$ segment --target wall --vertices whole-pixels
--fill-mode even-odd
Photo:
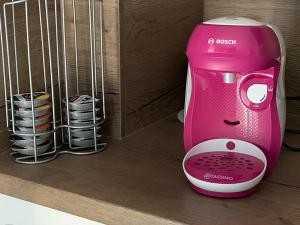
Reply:
[[[139,0],[122,0],[120,5],[121,41],[121,65],[122,87],[122,135],[126,135],[183,108],[183,103],[187,64],[185,53],[185,48],[189,37],[196,24],[202,22],[202,1],[194,0],[184,0],[161,1],[149,0],[145,1]]]

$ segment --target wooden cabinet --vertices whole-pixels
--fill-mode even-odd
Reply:
[[[143,127],[161,119],[173,112],[183,108],[186,70],[187,64],[185,54],[185,48],[189,37],[196,24],[202,21],[203,6],[202,1],[191,0],[185,1],[142,1],[126,0],[120,1],[116,0],[104,1],[105,39],[105,65],[106,93],[108,113],[108,120],[106,126],[108,135],[118,138],[123,137]],[[79,27],[87,26],[88,22],[87,14],[88,1],[77,1],[81,11],[78,9]],[[89,47],[85,42],[87,34],[80,33],[78,41],[82,55],[81,61],[88,59]],[[69,67],[71,72],[69,76],[74,77],[74,52],[72,48],[72,34],[68,40],[70,44],[68,50],[70,57]],[[67,0],[67,25],[72,33],[72,17],[71,0]],[[86,73],[89,69],[88,60],[79,67],[81,72]],[[87,88],[85,81],[81,82],[81,88]]]
[[[106,132],[109,136],[120,138],[159,120],[168,115],[183,108],[184,94],[187,62],[185,54],[185,49],[189,36],[196,25],[204,20],[225,16],[241,16],[248,17],[277,25],[283,33],[287,44],[286,88],[288,96],[299,95],[300,79],[300,27],[298,23],[300,19],[300,2],[288,0],[284,2],[277,0],[252,1],[248,0],[240,1],[234,0],[230,1],[220,0],[210,1],[206,0],[202,1],[190,0],[183,1],[177,0],[170,1],[110,0],[104,0],[105,52],[105,80],[108,115],[108,120],[106,124]],[[88,27],[88,1],[77,0],[78,33],[78,41],[80,48],[80,59],[79,73],[89,75],[89,47],[84,29]],[[73,79],[75,75],[73,39],[72,34],[72,0],[66,0],[66,21],[68,61],[69,76]],[[38,42],[39,34],[38,31],[33,39],[35,42],[32,53],[33,54],[36,85],[40,87],[39,79],[42,75],[42,65],[40,47]],[[291,125],[297,123],[297,107],[288,105],[288,120]],[[32,16],[37,10],[37,0],[32,0],[30,4],[35,5],[31,12],[31,27],[39,27],[39,21]],[[53,1],[48,1],[50,14],[53,18]],[[83,79],[80,83],[81,88],[89,89],[87,82]],[[26,73],[25,66],[21,72],[26,85]],[[0,102],[3,107],[3,89],[0,89]],[[25,65],[25,58],[21,55],[19,61]],[[23,29],[16,30],[21,36],[25,33]],[[50,26],[53,26],[54,19],[50,19]],[[100,2],[96,0],[96,10]],[[71,81],[70,87],[75,86]],[[98,16],[99,11],[95,10]],[[4,118],[3,111],[1,117]]]
[[[185,54],[186,44],[191,33],[196,24],[202,21],[203,5],[201,1],[192,0],[184,1],[177,0],[173,1],[142,1],[126,0],[120,1],[116,0],[104,1],[105,39],[105,65],[106,93],[108,113],[108,120],[106,126],[108,135],[118,138],[123,137],[170,114],[183,108],[186,69],[187,65]],[[87,13],[88,1],[78,1],[79,8],[78,13],[79,27],[84,28],[88,23]],[[86,34],[81,32],[78,38],[83,63],[89,56],[89,47],[86,43]],[[70,56],[69,67],[71,72],[69,76],[74,77],[74,53],[72,35],[68,39],[69,46],[68,51]],[[72,0],[67,0],[67,26],[72,34]],[[89,70],[88,60],[80,66],[80,72],[85,73]],[[81,88],[87,88],[85,81],[81,82]]]
[[[275,24],[282,30],[287,44],[286,90],[288,96],[300,95],[300,1],[292,0],[281,1],[277,0],[226,0],[174,0],[170,1],[138,0],[104,0],[105,38],[105,79],[108,120],[106,124],[106,134],[116,138],[128,137],[121,141],[109,139],[108,150],[98,155],[87,156],[82,158],[65,156],[47,164],[26,167],[12,162],[9,158],[10,147],[8,133],[4,129],[4,90],[0,87],[0,129],[0,192],[108,224],[275,224],[299,224],[300,175],[299,153],[284,150],[274,173],[264,179],[262,185],[254,196],[237,200],[214,199],[198,195],[190,189],[182,171],[181,162],[184,155],[183,149],[182,126],[177,120],[175,112],[183,107],[187,61],[184,53],[188,38],[196,25],[204,20],[224,16],[244,16]],[[82,31],[87,25],[87,0],[77,0],[79,24],[80,64],[79,71],[89,76],[89,47],[86,41],[86,33]],[[74,53],[72,31],[72,15],[70,11],[72,0],[66,0],[66,11],[68,66],[71,88],[74,88]],[[43,88],[40,80],[42,73],[39,32],[32,39],[32,49],[36,88]],[[288,127],[296,129],[300,127],[299,115],[300,111],[299,102],[288,103]],[[23,85],[27,85],[26,56],[21,54],[19,61],[24,64],[22,75]],[[40,26],[36,16],[37,8],[33,8],[30,25],[34,28]],[[287,135],[288,142],[296,146],[300,144],[298,136]],[[173,113],[173,115],[132,135],[128,135]],[[80,88],[89,89],[87,82],[83,78],[80,82]],[[53,17],[53,1],[48,0],[50,5],[49,10]],[[24,29],[18,29],[17,33],[24,38]],[[36,4],[38,0],[30,0],[30,4]],[[20,44],[17,48],[21,49],[25,46]],[[3,77],[0,73],[0,83]]]
[[[189,0],[158,1],[152,0],[147,1],[137,0],[124,0],[120,2],[120,44],[121,92],[122,96],[121,101],[121,132],[122,136],[127,135],[132,132],[165,117],[169,114],[183,108],[183,104],[187,64],[185,54],[186,45],[189,37],[196,24],[202,21],[202,5],[201,1]]]

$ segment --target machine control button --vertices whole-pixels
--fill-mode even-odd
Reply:
[[[268,86],[265,84],[254,84],[250,86],[247,91],[247,97],[251,103],[258,104],[262,103],[263,102],[267,99],[268,91]]]
[[[235,148],[236,147],[234,142],[230,141],[226,143],[226,146],[228,150],[234,150]]]
[[[241,99],[245,106],[252,110],[263,110],[269,107],[272,102],[275,93],[274,90],[275,88],[272,74],[274,74],[274,69],[270,70],[263,71],[263,75],[258,72],[252,74],[244,75],[245,76],[240,85],[239,91]]]

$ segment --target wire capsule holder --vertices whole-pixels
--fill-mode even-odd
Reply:
[[[11,156],[17,163],[30,164],[44,163],[54,159],[61,154],[87,155],[100,152],[105,149],[106,143],[102,142],[103,126],[106,119],[104,84],[104,71],[103,0],[78,1],[74,0],[67,1],[63,0],[17,0],[4,2],[0,18],[0,41],[3,75],[6,118],[6,126],[11,133],[10,137],[11,145]]]

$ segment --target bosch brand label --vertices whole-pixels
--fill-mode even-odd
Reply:
[[[230,180],[230,181],[234,180],[234,178],[230,176],[221,175],[211,174],[208,173],[204,175],[204,179],[208,180],[211,179],[215,179],[226,180]]]
[[[208,40],[208,44],[212,45],[213,44],[229,45],[233,45],[237,44],[237,41],[236,40],[224,39],[219,39],[209,38]]]

